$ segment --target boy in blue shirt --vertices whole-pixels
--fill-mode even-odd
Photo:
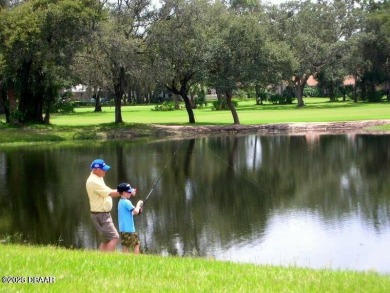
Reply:
[[[122,183],[118,185],[117,190],[120,193],[121,197],[118,204],[118,212],[119,232],[121,240],[122,250],[124,253],[128,253],[130,248],[135,251],[133,252],[138,255],[140,251],[140,241],[138,236],[135,232],[134,220],[133,216],[138,214],[142,212],[143,201],[141,200],[138,201],[136,207],[131,203],[130,198],[136,196],[136,189],[131,188],[130,184],[126,183]]]

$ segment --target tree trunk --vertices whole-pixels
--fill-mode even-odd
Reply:
[[[96,91],[93,96],[93,97],[95,101],[95,107],[94,112],[102,112],[102,109],[100,101],[100,93],[96,93]]]
[[[19,109],[18,109],[21,114],[18,121],[22,122],[43,123],[43,98],[40,90],[36,90],[34,94],[34,89],[38,89],[40,85],[41,79],[41,75],[38,68],[34,73],[31,68],[33,62],[22,62],[20,73],[19,71],[21,85],[20,96]]]
[[[185,108],[186,108],[189,119],[189,123],[191,124],[195,124],[195,119],[192,107],[192,105],[186,91],[181,91],[180,94],[183,99],[185,103]]]
[[[256,104],[258,105],[260,105],[258,104],[263,105],[263,96],[261,91],[261,87],[258,85],[255,86],[256,98]]]
[[[355,81],[353,85],[353,99],[354,103],[357,103],[358,100],[357,95],[357,75],[354,75],[353,77]]]
[[[364,79],[361,83],[361,98],[364,102],[366,100],[367,96],[367,91],[366,82]]]
[[[329,92],[329,97],[331,102],[334,102],[336,99],[335,91],[334,89],[334,85],[333,81],[329,83],[329,88],[328,86]]]
[[[296,92],[297,99],[298,103],[298,107],[302,107],[305,105],[303,99],[303,93],[304,87],[309,76],[308,75],[304,75],[301,77],[295,77],[294,81]]]
[[[221,110],[223,102],[222,104],[222,101],[223,97],[222,92],[217,86],[216,88],[216,92],[218,104],[220,107],[221,108],[216,110]]]
[[[6,121],[6,123],[10,123],[10,111],[9,102],[7,98],[7,92],[3,81],[0,81],[0,103],[3,107],[5,115]]]
[[[235,107],[233,103],[232,102],[232,92],[228,90],[224,93],[226,94],[226,99],[227,105],[229,108],[231,112],[233,117],[233,121],[235,125],[239,125],[240,123],[238,115]]]
[[[46,110],[45,116],[44,118],[44,122],[45,124],[49,124],[50,122],[50,106],[48,106]]]
[[[116,95],[115,100],[115,123],[123,123],[123,121],[121,113],[121,96],[123,95]]]
[[[6,114],[6,118],[7,116],[7,111],[8,113],[8,118],[7,123],[14,123],[19,121],[15,121],[15,118],[11,117],[11,113],[17,109],[16,95],[15,91],[11,89],[10,91],[10,89],[6,91],[6,97],[5,95],[6,100],[5,102],[6,110],[5,108]]]
[[[121,67],[119,71],[119,75],[114,86],[115,92],[115,123],[123,123],[121,112],[121,104],[122,98],[124,91],[124,82],[125,72],[123,67]]]
[[[166,84],[166,88],[174,94],[180,95],[182,97],[185,104],[185,106],[189,119],[189,123],[191,124],[195,124],[195,119],[192,107],[192,105],[189,98],[187,94],[188,90],[186,81],[185,80],[181,82],[181,86],[179,91],[175,86],[173,81],[172,84],[171,88],[167,85]]]

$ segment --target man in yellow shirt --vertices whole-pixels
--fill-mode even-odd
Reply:
[[[86,182],[86,187],[90,204],[91,218],[94,225],[101,237],[102,241],[99,247],[100,251],[114,251],[119,240],[119,235],[114,225],[110,212],[112,208],[112,197],[119,197],[120,195],[118,191],[107,186],[104,181],[104,177],[106,173],[110,168],[102,159],[95,159],[90,166],[91,172]]]

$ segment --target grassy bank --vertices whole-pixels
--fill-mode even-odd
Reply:
[[[259,266],[248,264],[239,264],[196,258],[163,257],[148,255],[124,255],[118,252],[107,254],[103,254],[96,251],[80,251],[68,250],[51,247],[36,247],[13,245],[0,245],[0,269],[2,276],[24,277],[24,284],[0,284],[1,292],[102,292],[106,291],[121,292],[129,292],[133,289],[137,292],[386,292],[390,286],[390,276],[369,272],[318,270],[291,267],[285,268],[270,266]],[[30,276],[47,277],[53,277],[47,280],[56,282],[49,284],[40,284],[26,283],[32,280]]]
[[[321,98],[306,99],[306,106],[302,108],[297,108],[296,104],[290,105],[274,105],[270,104],[258,105],[257,106],[254,99],[247,99],[238,102],[237,110],[241,124],[258,124],[292,122],[319,122],[342,121],[370,120],[379,119],[390,119],[390,103],[357,103],[345,102],[329,103],[327,99]],[[122,107],[122,114],[123,120],[127,123],[160,124],[173,124],[182,125],[188,123],[188,116],[186,110],[168,111],[151,111],[155,107],[151,105],[142,105],[138,106],[126,106]],[[52,117],[52,124],[57,125],[94,125],[97,123],[110,123],[114,121],[114,107],[103,107],[103,113],[94,113],[92,108],[82,108],[76,109],[76,113],[68,115],[56,115]],[[230,111],[213,111],[210,104],[207,106],[194,109],[195,120],[197,124],[206,125],[228,125],[233,123],[232,115]]]
[[[11,127],[4,124],[4,115],[0,117],[0,143],[54,142],[62,141],[113,139],[120,137],[124,133],[132,133],[137,137],[151,137],[156,134],[149,124],[188,125],[188,118],[186,110],[168,111],[152,111],[154,105],[141,105],[139,106],[122,106],[122,112],[123,124],[118,125],[114,124],[114,108],[109,106],[103,107],[103,112],[95,113],[93,107],[83,108],[76,108],[75,113],[67,114],[56,114],[51,116],[51,125],[34,125],[22,127]],[[242,125],[296,122],[328,122],[370,120],[390,119],[390,103],[357,103],[345,102],[329,103],[327,99],[319,98],[306,99],[306,107],[298,108],[294,105],[256,105],[254,100],[239,101],[237,111]],[[213,111],[210,105],[193,110],[197,125],[231,125],[233,120],[230,111]],[[390,131],[390,124],[377,130]]]

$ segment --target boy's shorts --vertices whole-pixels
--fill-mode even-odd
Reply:
[[[120,232],[121,244],[123,246],[133,249],[136,247],[134,246],[140,245],[140,241],[138,236],[136,233],[124,232]]]

